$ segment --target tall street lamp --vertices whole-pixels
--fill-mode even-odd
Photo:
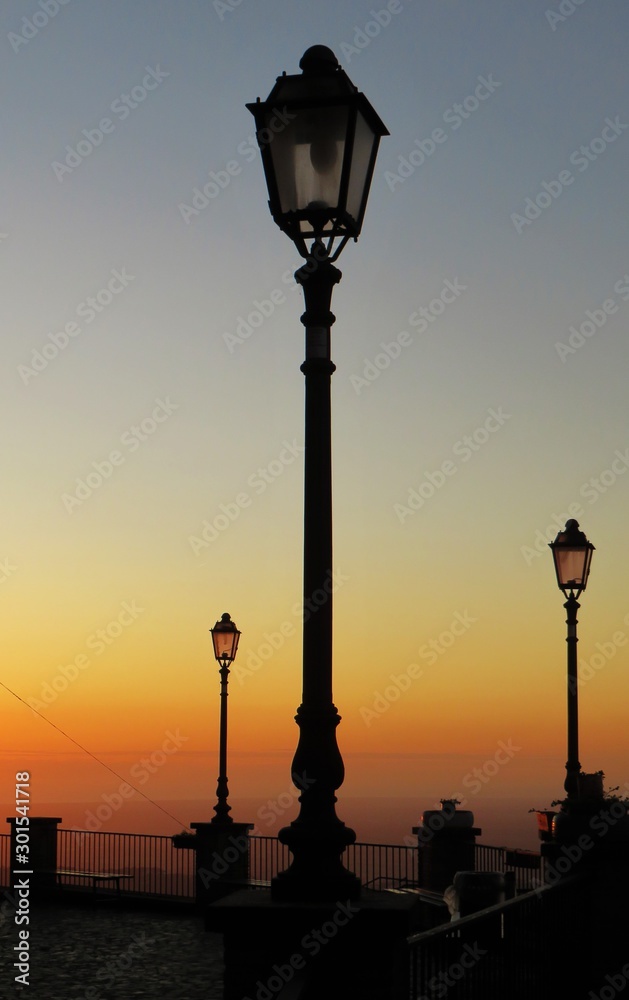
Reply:
[[[580,606],[577,599],[586,588],[594,546],[587,539],[576,520],[570,518],[553,542],[549,543],[553,556],[558,585],[567,599],[564,605],[567,612],[567,701],[568,723],[568,755],[564,787],[569,800],[574,800],[578,794],[578,782],[581,766],[579,759],[578,718],[577,635],[577,612]]]
[[[221,686],[220,697],[219,770],[217,785],[217,804],[213,807],[216,815],[211,819],[211,824],[230,824],[234,821],[230,815],[231,808],[228,804],[227,757],[227,707],[229,667],[236,657],[240,633],[228,613],[224,613],[211,631],[215,657],[219,664],[219,669]]]
[[[319,609],[303,623],[303,697],[296,718],[300,733],[291,773],[302,789],[299,817],[277,835],[293,854],[292,865],[271,882],[274,899],[309,901],[356,897],[360,891],[359,879],[342,865],[341,855],[356,835],[337,818],[335,792],[345,779],[343,763],[336,739],[336,728],[340,720],[332,695],[332,520],[330,378],[335,369],[330,357],[330,331],[335,318],[330,309],[333,286],[340,281],[341,273],[333,264],[348,241],[360,234],[380,138],[389,133],[368,101],[353,85],[330,49],[320,45],[309,48],[300,61],[301,75],[280,75],[267,100],[246,105],[254,116],[269,195],[269,208],[276,223],[293,241],[306,262],[294,275],[304,292],[305,360],[301,367],[305,381],[304,602],[315,601]]]

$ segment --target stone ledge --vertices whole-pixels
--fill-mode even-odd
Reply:
[[[359,899],[304,903],[277,901],[272,898],[270,890],[245,890],[237,891],[210,905],[205,911],[205,929],[224,934],[225,1000],[238,1000],[276,995],[284,976],[284,982],[299,978],[308,983],[305,996],[325,996],[327,1000],[344,1000],[359,995],[362,1000],[397,1000],[408,996],[408,959],[405,942],[408,935],[421,928],[420,899],[412,892],[363,890]]]

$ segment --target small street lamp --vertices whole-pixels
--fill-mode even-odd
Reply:
[[[229,814],[232,808],[227,804],[228,793],[227,770],[227,689],[230,664],[235,660],[239,639],[241,634],[228,613],[224,613],[211,631],[215,657],[219,665],[221,688],[219,751],[219,774],[217,784],[217,803],[214,807],[215,814],[210,823],[217,824],[233,823],[233,819]]]
[[[273,898],[306,901],[356,897],[360,891],[360,880],[342,865],[340,856],[356,835],[335,816],[336,791],[344,780],[344,766],[336,740],[336,728],[340,720],[332,695],[332,525],[330,380],[335,368],[330,356],[330,331],[335,318],[330,309],[333,286],[341,280],[341,273],[333,264],[348,241],[360,234],[380,138],[389,133],[363,94],[353,85],[330,49],[320,45],[309,48],[300,61],[301,75],[280,75],[267,100],[246,105],[253,115],[268,189],[271,214],[279,227],[289,236],[306,262],[294,275],[304,291],[306,309],[301,319],[306,331],[305,360],[301,367],[305,382],[304,605],[315,597],[318,610],[303,622],[303,698],[295,719],[301,732],[292,766],[293,779],[302,787],[300,816],[277,835],[293,854],[291,866],[272,881]]]
[[[577,599],[586,588],[594,546],[587,539],[576,520],[570,518],[565,527],[549,545],[553,555],[558,585],[567,599],[564,605],[567,612],[567,699],[568,721],[568,758],[566,764],[566,777],[564,786],[568,799],[575,799],[578,794],[578,782],[581,766],[579,759],[578,717],[577,635],[577,612],[580,606]]]

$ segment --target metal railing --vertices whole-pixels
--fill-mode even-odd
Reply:
[[[409,846],[363,843],[355,843],[347,848],[343,858],[344,865],[359,877],[362,885],[382,888],[418,884],[418,848]],[[514,850],[486,845],[475,845],[475,871],[514,872],[516,889],[519,893],[538,887],[541,880],[541,856],[535,852]],[[252,836],[250,840],[250,878],[256,881],[268,881],[290,864],[290,852],[274,837]]]
[[[493,871],[502,873],[513,872],[515,888],[517,893],[522,893],[538,887],[543,881],[543,860],[540,854],[536,852],[477,844],[475,848],[475,871]]]
[[[268,882],[279,872],[287,868],[290,863],[290,853],[287,847],[274,837],[258,836],[249,836],[249,874],[251,880]]]
[[[394,845],[356,843],[348,847],[345,857],[345,865],[359,877],[362,885],[374,888],[385,888],[417,883],[418,873],[418,853],[416,848]]]
[[[580,992],[570,992],[566,957],[574,950],[574,941],[587,940],[587,917],[582,906],[576,905],[581,887],[581,879],[571,878],[552,886],[545,886],[452,922],[408,938],[410,977],[410,997],[414,1000],[425,997],[447,996],[449,1000],[526,1000],[532,997],[549,999],[560,995],[581,996]]]
[[[406,884],[415,884],[417,880],[417,849],[398,845],[390,845],[363,843],[356,843],[349,846],[343,856],[343,864],[359,877],[362,885],[377,888]],[[270,881],[276,874],[289,866],[291,858],[288,848],[273,837],[253,836],[249,838],[250,846],[250,878],[255,881]]]
[[[10,834],[2,834],[0,837],[0,885],[7,887],[10,885],[11,881]]]
[[[195,863],[194,852],[176,849],[170,837],[150,835],[104,832],[90,832],[60,828],[58,832],[57,851],[57,870],[62,871],[81,871],[125,874],[133,877],[121,887],[125,894],[136,894],[184,899],[195,899]],[[65,885],[81,884],[81,880],[77,880],[72,875],[60,876],[61,883]]]
[[[121,888],[126,893],[193,899],[195,892],[195,851],[175,849],[171,837],[137,834],[100,832],[60,829],[58,833],[57,866],[59,870],[105,872],[133,875]],[[383,888],[418,884],[418,849],[410,846],[366,843],[350,845],[342,858],[346,867],[357,875],[364,887]],[[521,893],[539,885],[541,880],[541,860],[538,854],[485,845],[475,845],[475,871],[515,872],[515,888]],[[251,881],[267,882],[289,866],[291,857],[288,848],[274,837],[250,836],[249,841],[249,869]],[[4,833],[0,838],[0,881],[6,886],[10,881],[10,835]],[[70,876],[64,876],[60,879],[63,884],[82,884]]]
[[[481,844],[475,844],[475,871],[497,871],[504,872],[505,868],[505,861],[506,849],[502,847],[498,847]]]

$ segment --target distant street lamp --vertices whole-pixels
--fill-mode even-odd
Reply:
[[[241,634],[228,613],[224,613],[211,631],[215,657],[219,664],[219,669],[221,685],[220,698],[219,771],[217,785],[217,804],[213,807],[216,814],[210,821],[214,824],[232,824],[233,820],[229,814],[232,808],[227,804],[228,792],[227,769],[227,689],[230,664],[235,660],[239,639]]]
[[[564,530],[559,532],[553,543],[549,543],[553,556],[558,584],[567,599],[564,605],[567,612],[567,699],[568,721],[568,758],[566,764],[566,777],[564,786],[568,799],[574,799],[578,794],[578,782],[581,766],[579,759],[578,718],[577,635],[577,612],[580,606],[577,599],[586,588],[594,546],[587,539],[576,520],[569,519]]]
[[[306,262],[294,275],[304,291],[306,309],[301,319],[306,331],[305,361],[301,367],[305,380],[304,603],[318,606],[303,625],[303,698],[295,719],[301,731],[292,767],[293,779],[301,788],[299,817],[277,835],[290,848],[294,861],[272,881],[273,898],[289,900],[331,900],[359,895],[360,881],[342,865],[341,854],[356,836],[335,814],[336,791],[344,781],[344,764],[335,738],[339,718],[332,696],[332,523],[330,378],[335,369],[330,357],[330,329],[336,318],[330,311],[332,291],[342,274],[333,264],[350,238],[357,239],[361,229],[380,138],[388,133],[378,115],[340,67],[333,52],[323,45],[309,48],[300,61],[301,75],[280,75],[267,100],[246,105],[254,115],[273,219],[294,243]]]

